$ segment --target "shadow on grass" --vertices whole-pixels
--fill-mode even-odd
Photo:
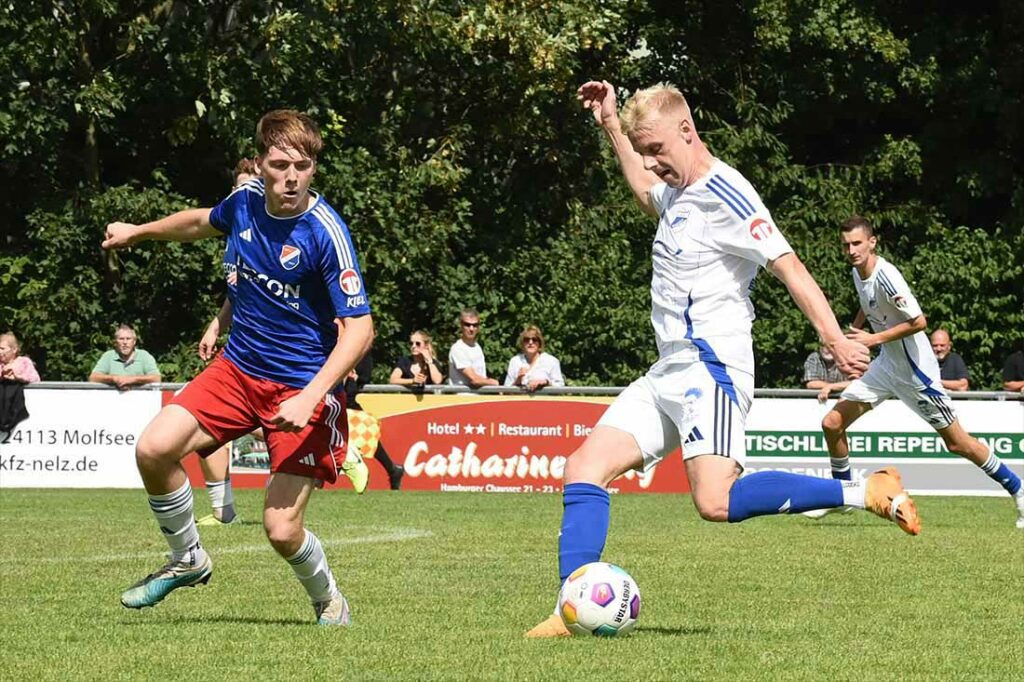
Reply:
[[[688,635],[703,635],[712,633],[712,628],[708,626],[670,628],[671,627],[660,627],[638,626],[635,631],[635,634],[642,635],[648,634],[657,635],[669,635],[673,636]]]
[[[170,618],[157,622],[153,621],[121,620],[122,625],[136,625],[151,626],[156,625],[163,627],[174,624],[182,625],[189,624],[215,624],[219,623],[241,625],[263,625],[286,626],[297,626],[310,627],[315,625],[314,620],[295,618],[291,619],[279,618],[268,618],[237,616],[196,616],[192,617],[180,617]]]

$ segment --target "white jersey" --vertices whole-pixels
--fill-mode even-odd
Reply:
[[[707,174],[686,188],[674,188],[662,183],[655,185],[649,193],[660,218],[653,245],[652,308],[652,323],[656,333],[660,359],[654,369],[681,362],[703,361],[754,374],[751,328],[755,316],[750,293],[759,268],[792,250],[753,188],[739,172],[716,159]]]
[[[851,271],[861,306],[873,331],[878,333],[922,315],[922,311],[904,278],[898,269],[879,255],[872,273],[864,280],[855,268]],[[937,361],[926,334],[922,331],[909,336],[882,344],[881,350],[876,362],[886,362],[902,380],[912,382],[916,379],[927,387],[935,385],[941,388],[940,372]]]

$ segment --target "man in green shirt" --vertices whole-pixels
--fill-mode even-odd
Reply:
[[[137,386],[160,381],[161,377],[159,367],[151,354],[144,350],[136,348],[137,338],[133,327],[123,323],[116,329],[114,349],[106,351],[97,362],[89,377],[89,381],[112,385],[123,391]]]

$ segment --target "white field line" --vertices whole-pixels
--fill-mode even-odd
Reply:
[[[29,563],[42,564],[81,563],[95,562],[100,563],[144,559],[158,557],[166,557],[167,552],[152,552],[113,554],[86,556],[54,556],[34,558],[16,557],[0,557],[0,565]],[[335,547],[351,545],[398,542],[434,536],[432,532],[413,528],[396,528],[380,534],[320,540],[324,547]],[[210,552],[213,557],[233,554],[259,554],[273,551],[268,542],[262,544],[220,548]]]

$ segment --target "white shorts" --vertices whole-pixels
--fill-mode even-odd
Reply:
[[[707,454],[715,454],[732,458],[743,468],[745,464],[745,419],[752,402],[754,376],[719,365],[699,362],[671,365],[657,372],[651,371],[628,386],[617,398],[597,423],[632,434],[643,456],[643,470],[647,471],[682,444],[684,460]]]
[[[949,426],[957,419],[951,400],[940,382],[929,381],[928,385],[918,378],[903,377],[888,363],[880,363],[876,360],[870,364],[866,373],[860,378],[852,382],[841,394],[842,399],[850,401],[870,404],[873,408],[888,398],[896,397],[938,431]]]

